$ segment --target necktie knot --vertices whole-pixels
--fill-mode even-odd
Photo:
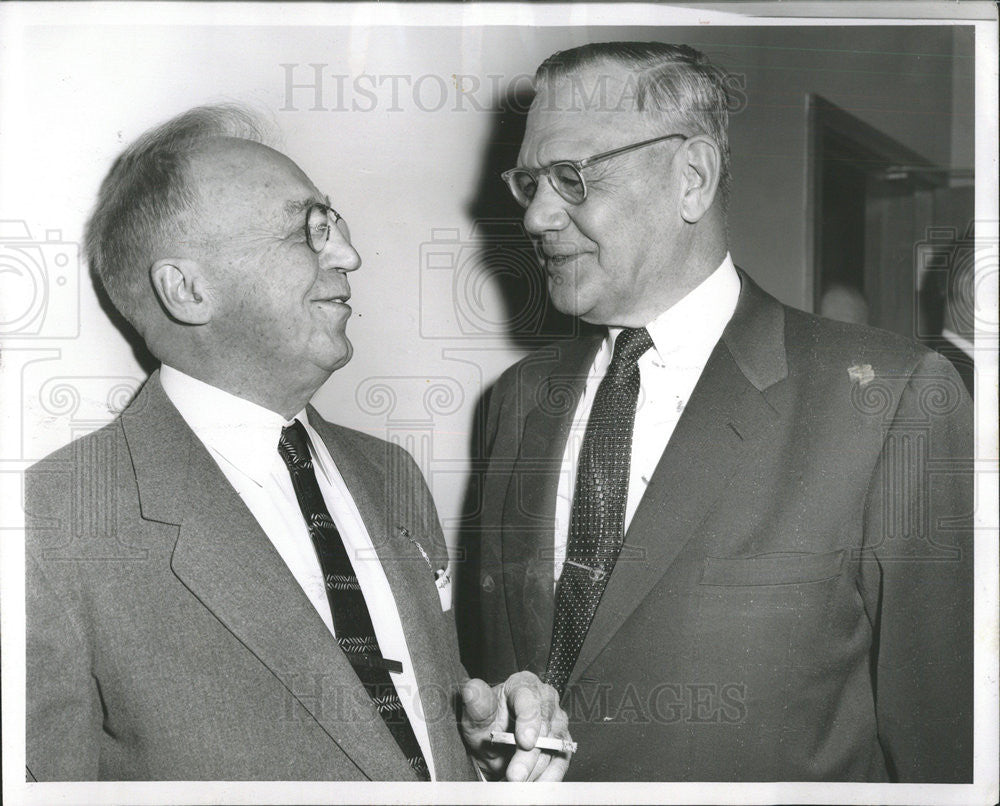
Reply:
[[[653,342],[647,330],[643,328],[626,328],[621,331],[615,341],[613,356],[608,372],[616,376],[629,370],[647,350],[653,347]]]
[[[279,438],[278,451],[286,465],[290,469],[304,468],[311,467],[312,462],[309,447],[309,438],[302,423],[296,419],[291,425],[283,427]]]

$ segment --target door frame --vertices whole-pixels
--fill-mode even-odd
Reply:
[[[805,245],[807,262],[806,283],[806,298],[811,299],[813,312],[818,310],[822,288],[822,226],[823,207],[822,166],[825,156],[824,139],[834,135],[856,155],[853,165],[872,177],[905,179],[916,191],[929,191],[947,185],[950,171],[935,164],[849,112],[816,93],[806,93],[807,124]]]

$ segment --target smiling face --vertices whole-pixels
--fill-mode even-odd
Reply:
[[[252,400],[267,401],[297,396],[307,401],[331,373],[351,360],[352,346],[346,334],[350,289],[346,273],[360,267],[361,259],[351,244],[345,224],[331,225],[328,243],[318,255],[306,241],[305,220],[309,204],[326,200],[293,161],[269,148],[244,140],[222,139],[213,142],[194,157],[190,170],[199,195],[198,242],[212,300],[212,318],[204,329],[209,349],[221,359],[215,373],[225,377],[207,380]]]
[[[549,293],[556,308],[593,324],[641,327],[693,288],[685,274],[695,234],[680,214],[684,144],[677,140],[668,140],[583,168],[589,196],[578,206],[561,199],[546,179],[541,179],[534,199],[525,211],[525,228],[540,242]],[[588,68],[540,89],[530,110],[518,165],[530,168],[544,167],[558,160],[579,160],[609,150],[676,131],[665,129],[646,114],[629,110],[629,75],[623,68],[609,64]]]

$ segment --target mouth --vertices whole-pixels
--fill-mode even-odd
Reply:
[[[352,311],[352,307],[347,303],[350,298],[350,293],[328,297],[317,298],[312,301],[318,307],[326,310],[331,313],[336,312],[344,313],[349,315]]]
[[[543,255],[546,268],[556,269],[563,268],[584,254],[583,252],[562,250],[558,250],[543,249]]]
[[[346,305],[351,296],[351,295],[348,291],[347,293],[314,299],[313,302],[319,303],[336,304]]]
[[[583,249],[569,242],[556,239],[551,240],[539,239],[536,243],[536,249],[539,256],[546,266],[560,267],[569,263],[585,254],[589,250]]]

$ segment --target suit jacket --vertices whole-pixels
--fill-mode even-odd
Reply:
[[[566,779],[613,780],[971,780],[972,727],[972,427],[969,397],[947,361],[911,342],[874,329],[833,322],[783,306],[743,275],[738,307],[708,362],[639,504],[563,698],[579,748]],[[482,509],[480,588],[485,677],[496,680],[521,667],[542,674],[549,652],[553,619],[553,517],[559,470],[572,416],[600,338],[538,350],[505,372],[489,399],[485,436],[488,459]]]
[[[347,660],[276,550],[201,443],[165,395],[156,372],[116,422],[61,449],[30,469],[27,475],[27,765],[36,780],[243,780],[416,780]],[[418,469],[405,451],[375,438],[325,422],[310,407],[308,419],[326,443],[358,506],[396,599],[420,691],[439,780],[476,780],[457,728],[457,688],[465,676],[459,661],[452,611],[442,612],[431,566],[398,527],[426,546],[442,545],[435,507]]]

